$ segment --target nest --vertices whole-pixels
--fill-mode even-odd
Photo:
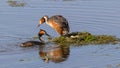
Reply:
[[[93,45],[106,44],[115,44],[119,42],[120,40],[120,39],[115,37],[116,36],[106,35],[92,35],[91,33],[87,32],[72,32],[72,33],[62,36],[54,38],[52,41],[58,44],[67,44],[80,45],[88,45],[92,44]]]

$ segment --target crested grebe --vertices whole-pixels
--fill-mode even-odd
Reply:
[[[39,40],[42,42],[45,42],[40,38],[44,35],[45,35],[49,37],[50,39],[51,37],[45,30],[41,29],[40,30],[38,33]]]
[[[56,30],[56,32],[62,36],[63,35],[64,35],[68,34],[70,29],[69,26],[68,21],[66,20],[67,19],[60,15],[55,15],[49,18],[49,17],[45,15],[45,16],[42,17],[39,22],[38,27],[45,22],[47,23],[45,24],[47,24],[52,27],[52,28]]]
[[[35,45],[41,45],[45,44],[43,40],[40,38],[44,35],[46,35],[50,38],[51,38],[49,34],[47,34],[47,32],[45,30],[41,29],[40,30],[38,33],[38,36],[40,41],[27,41],[23,43],[20,44],[21,47],[29,47]]]
[[[25,42],[20,44],[21,47],[28,47],[36,45],[44,45],[44,43],[43,42],[35,41],[27,41]]]

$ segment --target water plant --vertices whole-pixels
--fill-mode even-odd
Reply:
[[[116,36],[106,35],[94,35],[88,32],[73,32],[67,35],[62,36],[54,38],[52,41],[59,44],[67,44],[80,45],[87,45],[92,44],[93,45],[106,44],[115,44],[119,42],[120,40],[120,39],[115,37]]]
[[[10,5],[8,6],[15,7],[23,7],[27,4],[24,2],[22,2],[13,0],[9,0],[6,2]]]

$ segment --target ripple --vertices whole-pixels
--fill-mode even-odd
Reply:
[[[26,60],[27,57],[27,59],[31,58],[33,59],[36,55],[38,59],[38,55],[34,54],[37,52],[31,54],[31,52],[33,52],[37,50],[39,50],[37,46],[33,47],[25,48],[20,47],[19,44],[26,41],[30,40],[32,39],[26,39],[27,37],[36,36],[38,31],[39,31],[39,28],[36,28],[40,18],[44,15],[53,16],[51,15],[59,14],[64,16],[69,22],[71,30],[71,32],[78,31],[87,31],[94,34],[110,34],[120,37],[120,33],[119,29],[120,25],[120,0],[115,1],[111,0],[69,0],[71,1],[65,0],[28,0],[30,1],[24,0],[18,0],[20,1],[24,1],[27,5],[23,7],[10,7],[6,2],[9,0],[1,0],[0,3],[0,29],[0,53],[2,62],[0,62],[0,66],[6,68],[21,67],[26,67],[26,66],[26,64],[30,64],[27,67],[31,67],[32,66],[33,68],[40,67],[48,68],[52,68],[56,67],[59,68],[63,65],[63,68],[68,68],[77,67],[75,68],[82,67],[89,67],[94,68],[92,67],[101,68],[109,64],[113,65],[119,62],[118,58],[119,58],[119,48],[115,48],[119,46],[119,44],[116,46],[92,46],[76,47],[72,47],[70,51],[70,56],[67,61],[63,62],[59,64],[50,63],[46,65],[46,64],[39,60],[29,61],[28,62],[24,61],[19,63],[18,61],[22,58]],[[40,28],[44,29],[53,36],[58,36],[53,29],[44,24]],[[23,53],[29,53],[27,54],[22,54]],[[20,54],[20,55],[15,56],[17,55],[15,54]],[[6,63],[11,62],[8,64]]]
[[[20,44],[26,40],[30,40],[30,38],[24,38],[16,37],[12,36],[14,37],[10,36],[3,36],[5,37],[1,37],[0,42],[1,43],[0,48],[0,55],[5,55],[18,54],[22,53],[31,52],[36,50],[39,48],[37,46],[26,48],[24,48],[20,47]]]

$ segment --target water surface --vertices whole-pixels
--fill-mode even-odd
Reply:
[[[120,25],[120,5],[119,7],[120,1],[106,0],[100,0],[102,1],[94,0],[28,0],[30,1],[22,0],[15,0],[17,1],[21,3],[21,2],[26,4],[25,6],[21,6],[11,7],[7,1],[9,0],[1,0],[0,3],[0,53],[0,68],[24,68],[28,67],[33,68],[62,68],[60,67],[67,68],[119,68],[120,66],[120,54],[119,56],[120,50],[120,44],[113,45],[107,44],[109,45],[98,45],[94,46],[92,45],[88,46],[76,47],[69,47],[69,55],[66,60],[59,63],[56,63],[51,61],[48,63],[43,62],[43,61],[39,54],[40,48],[37,46],[26,48],[19,47],[19,44],[26,41],[31,40],[33,40],[32,37],[37,36],[37,32],[38,32],[40,28],[44,29],[51,35],[55,37],[59,35],[50,27],[45,24],[44,24],[39,28],[36,28],[40,18],[44,15],[52,16],[53,15],[59,14],[64,16],[69,22],[71,32],[80,31],[87,31],[92,33],[93,34],[104,34],[113,35],[119,37],[120,37],[120,33],[119,29]],[[50,44],[51,46],[55,44]]]

